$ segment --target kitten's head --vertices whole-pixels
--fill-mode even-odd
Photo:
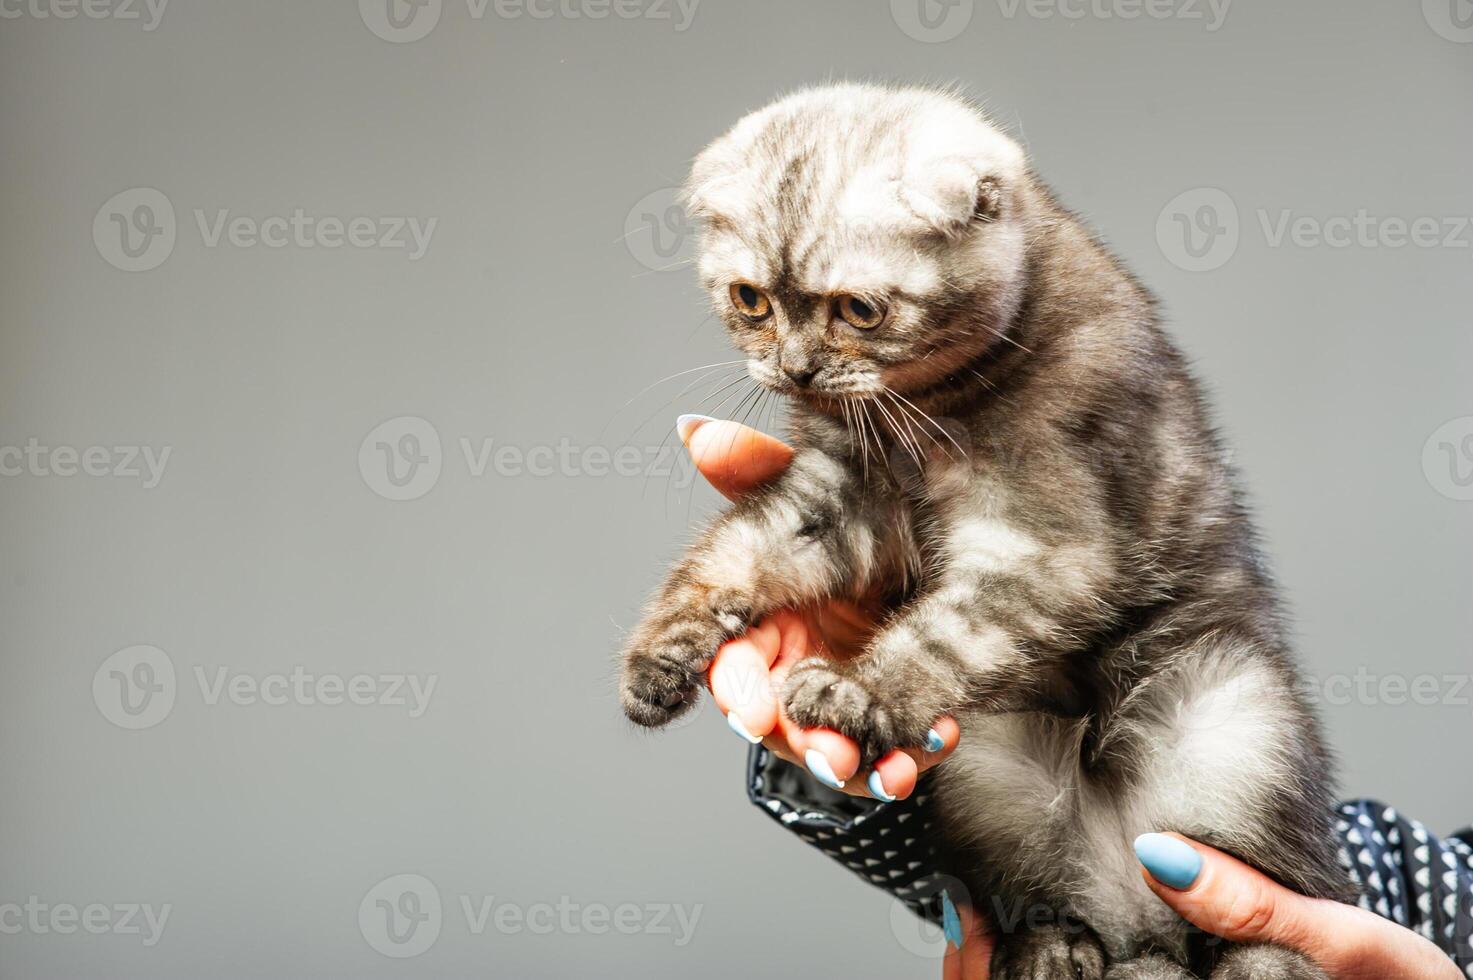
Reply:
[[[687,189],[690,211],[704,222],[698,265],[701,280],[747,361],[750,376],[771,388],[820,403],[875,396],[885,389],[918,395],[973,361],[992,345],[1020,302],[1025,238],[1019,204],[1028,172],[1021,149],[960,97],[932,90],[840,85],[799,92],[749,115],[697,157]]]

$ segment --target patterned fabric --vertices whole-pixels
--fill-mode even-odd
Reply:
[[[1358,801],[1341,804],[1335,827],[1342,840],[1340,858],[1361,888],[1360,906],[1416,931],[1449,953],[1468,978],[1473,978],[1473,843],[1473,828],[1440,841],[1419,822],[1402,816],[1393,808],[1374,801]]]
[[[942,924],[941,892],[945,890],[945,877],[935,870],[933,820],[924,778],[910,799],[889,804],[851,797],[824,787],[803,771],[755,745],[748,758],[748,792],[752,802],[793,833],[872,884],[888,891],[921,917]],[[1473,828],[1441,841],[1419,823],[1376,801],[1342,803],[1334,826],[1341,839],[1340,860],[1361,888],[1360,906],[1412,929],[1439,946],[1473,979]]]

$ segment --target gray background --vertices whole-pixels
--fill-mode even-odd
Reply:
[[[676,476],[598,475],[597,460],[549,477],[469,470],[460,445],[635,447],[650,460],[677,413],[701,407],[677,380],[624,403],[666,374],[732,357],[684,266],[662,272],[642,220],[704,142],[777,92],[832,76],[965,82],[1030,149],[1040,170],[1150,284],[1213,393],[1294,608],[1306,668],[1322,680],[1364,671],[1373,685],[1323,708],[1349,795],[1377,795],[1447,832],[1473,821],[1469,689],[1443,676],[1469,673],[1473,507],[1446,465],[1470,469],[1473,233],[1455,247],[1272,247],[1258,215],[1473,216],[1473,47],[1437,3],[1238,0],[1217,31],[1202,20],[1044,16],[989,0],[958,6],[957,37],[930,44],[906,34],[908,3],[702,0],[687,31],[669,19],[471,16],[464,0],[446,0],[435,30],[412,44],[381,40],[351,2],[172,2],[154,31],[126,19],[0,19],[0,445],[170,447],[163,480],[24,472],[0,478],[0,902],[170,904],[164,937],[147,949],[136,935],[0,934],[0,976],[371,976],[939,976],[935,937],[910,926],[886,898],[809,852],[744,802],[741,745],[709,709],[675,734],[639,735],[616,710],[612,654],[640,601],[715,495]],[[263,676],[302,667],[315,674],[435,673],[439,684],[421,718],[393,706],[207,703],[194,670]],[[384,248],[207,247],[193,211],[267,218],[300,208],[314,217],[439,218],[423,258]],[[458,906],[462,894],[515,905],[701,904],[692,942],[657,932],[471,933]],[[445,905],[439,941],[413,960],[382,957],[359,930],[358,904],[381,879],[406,872],[432,880]],[[174,709],[154,727],[127,731],[108,720],[91,683],[106,658],[138,643],[164,650],[178,673]],[[443,440],[439,481],[418,500],[385,500],[358,468],[359,443],[382,421],[423,417]],[[156,187],[176,210],[174,251],[152,271],[121,272],[92,238],[93,219],[115,193]],[[1239,214],[1239,247],[1218,269],[1190,273],[1173,260],[1168,202],[1199,187],[1223,189]],[[1435,704],[1414,704],[1376,682],[1436,675]]]

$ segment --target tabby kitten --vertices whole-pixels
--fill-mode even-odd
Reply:
[[[738,502],[707,529],[654,597],[623,654],[622,705],[634,722],[658,727],[689,707],[716,648],[779,608],[883,593],[893,611],[861,656],[842,664],[816,655],[794,667],[779,698],[788,716],[806,726],[827,726],[859,741],[867,764],[897,746],[921,744],[938,715],[955,715],[964,740],[931,779],[943,826],[946,872],[965,883],[975,904],[1054,909],[1056,920],[1001,934],[994,980],[1054,976],[1151,978],[1322,977],[1307,960],[1285,949],[1205,943],[1143,886],[1131,845],[1137,834],[1171,829],[1233,853],[1304,894],[1349,898],[1331,840],[1327,758],[1312,714],[1298,693],[1274,594],[1226,459],[1183,358],[1162,333],[1150,296],[1032,174],[1020,148],[954,93],[842,84],[804,91],[747,116],[697,158],[687,189],[692,212],[705,222],[698,271],[756,381],[790,397],[795,460],[784,476]]]

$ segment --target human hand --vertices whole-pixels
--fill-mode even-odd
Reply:
[[[787,761],[807,768],[825,784],[849,794],[890,801],[907,797],[913,792],[919,773],[945,759],[956,747],[961,732],[951,717],[937,719],[927,745],[897,749],[880,758],[867,773],[860,773],[861,754],[857,743],[831,729],[801,729],[782,714],[776,698],[789,668],[814,652],[845,660],[859,653],[878,622],[878,610],[835,600],[813,609],[779,611],[742,636],[721,646],[708,669],[708,687],[731,728],[750,742],[759,742]],[[683,415],[677,428],[699,472],[722,494],[733,500],[782,473],[792,460],[793,450],[778,440],[738,423]]]
[[[1174,834],[1147,834],[1135,842],[1146,885],[1179,915],[1206,932],[1239,944],[1275,944],[1303,953],[1333,980],[1461,980],[1461,972],[1443,951],[1416,933],[1366,910],[1326,899],[1314,899],[1293,892],[1240,861],[1210,847]],[[970,908],[963,906],[946,909],[947,948],[942,980],[987,980],[993,942]]]
[[[1274,943],[1303,953],[1335,980],[1461,980],[1461,972],[1445,953],[1416,933],[1369,911],[1330,900],[1309,898],[1291,891],[1249,866],[1213,848],[1174,834],[1147,834],[1137,840],[1136,849],[1147,886],[1183,918],[1207,932],[1237,943]]]

